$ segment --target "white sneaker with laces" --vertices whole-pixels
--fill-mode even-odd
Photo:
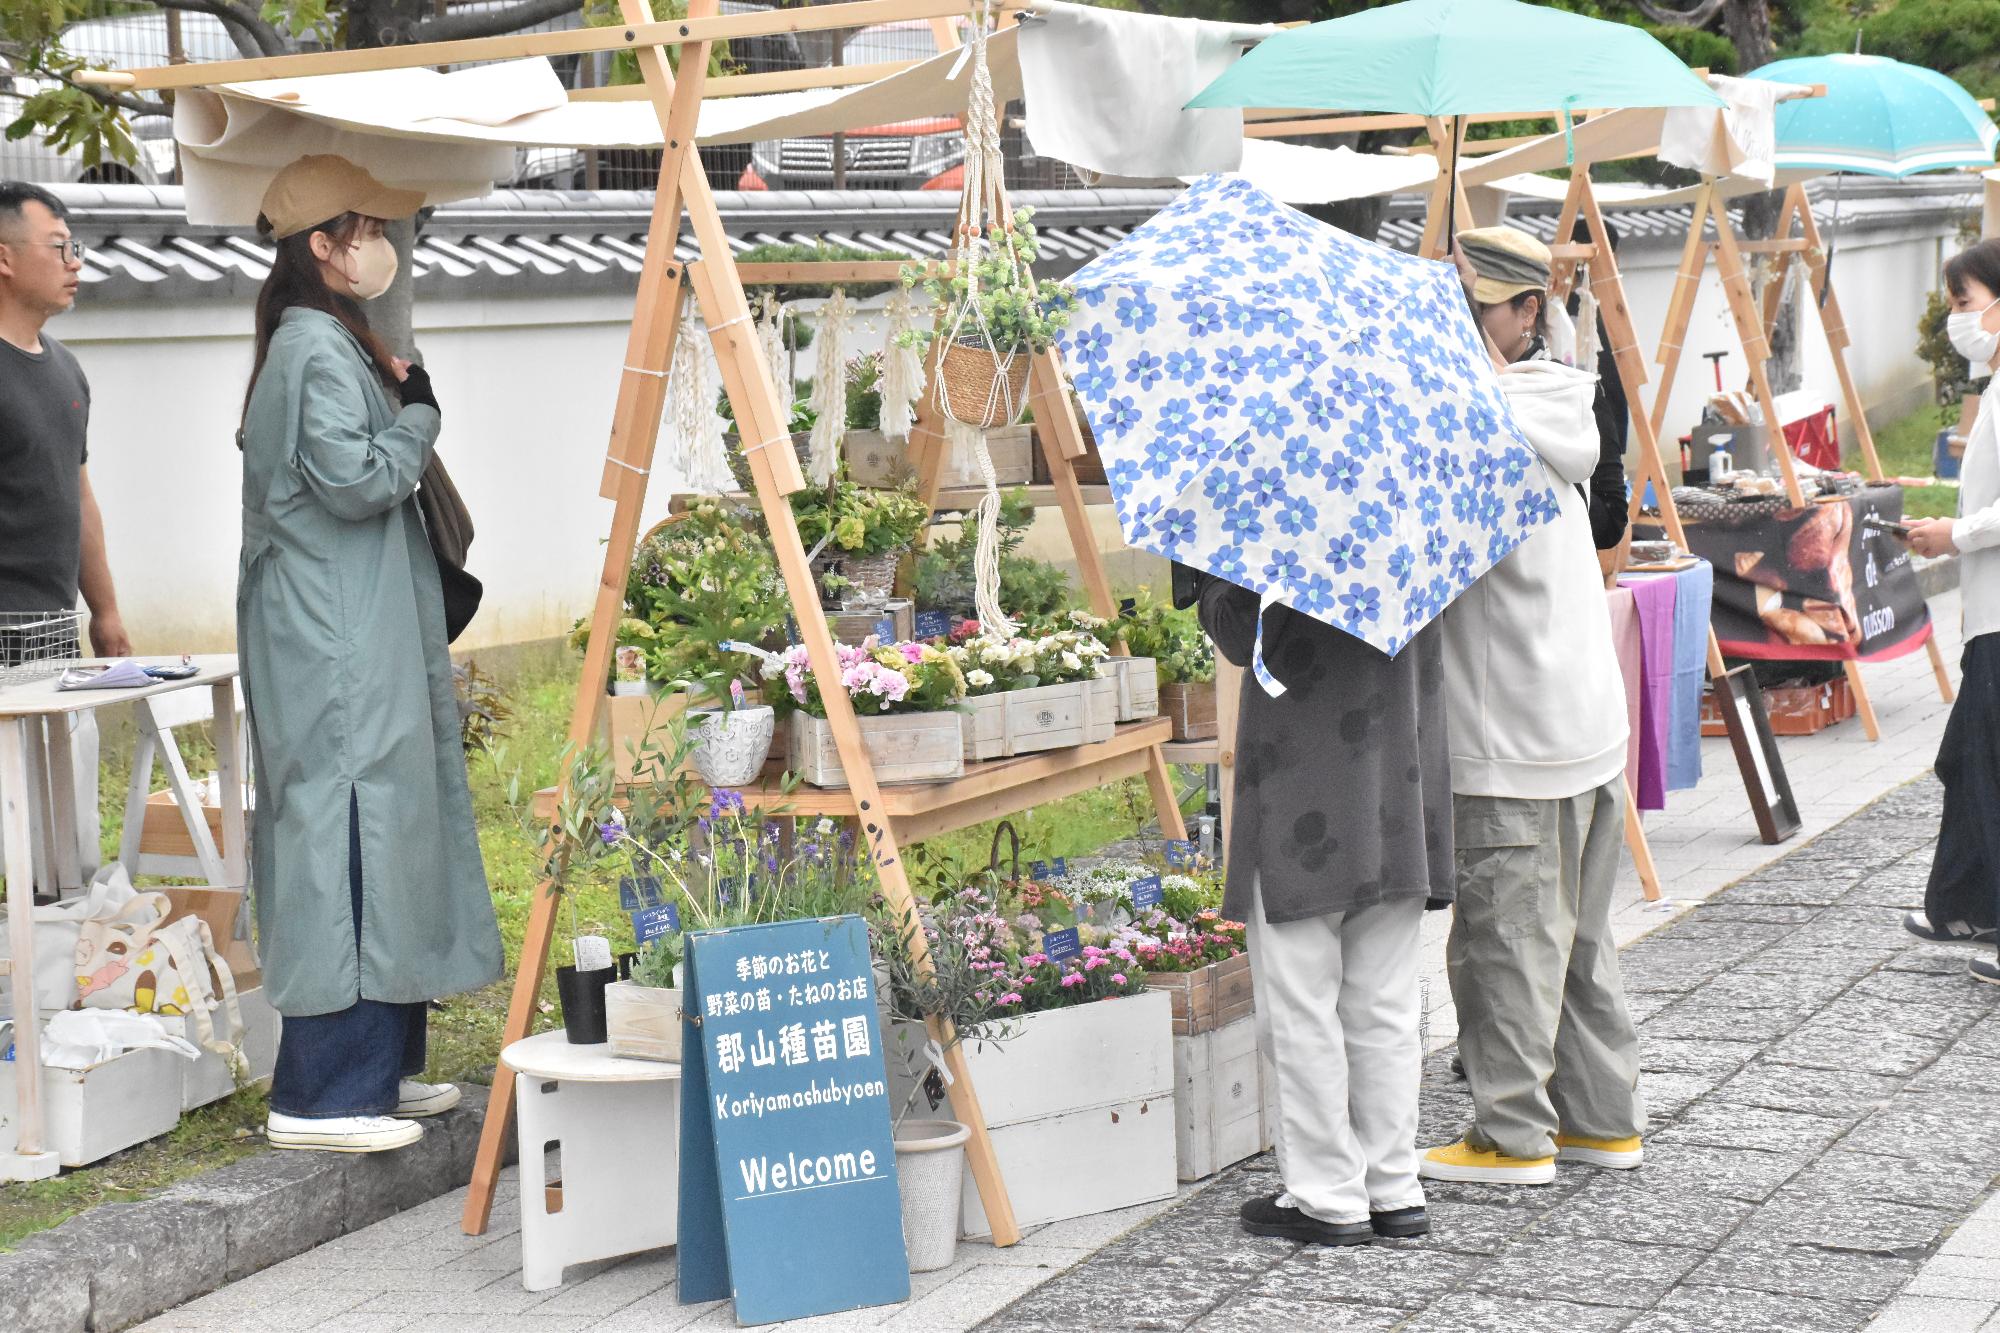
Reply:
[[[372,1116],[315,1118],[288,1116],[272,1111],[267,1118],[267,1141],[275,1148],[361,1153],[386,1151],[409,1146],[423,1138],[423,1126],[392,1118]]]
[[[394,1116],[402,1118],[419,1118],[437,1115],[456,1107],[462,1098],[457,1086],[451,1083],[429,1084],[410,1079],[402,1079],[399,1084],[398,1094],[399,1100]]]

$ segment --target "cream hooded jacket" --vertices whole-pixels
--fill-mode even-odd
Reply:
[[[1517,423],[1555,477],[1559,514],[1488,572],[1448,608],[1443,618],[1454,794],[1547,800],[1579,795],[1615,778],[1625,769],[1629,731],[1622,677],[1612,641],[1607,605],[1585,502],[1575,487],[1589,478],[1599,459],[1599,439],[1593,415],[1594,376],[1549,360],[1509,365],[1499,378]]]

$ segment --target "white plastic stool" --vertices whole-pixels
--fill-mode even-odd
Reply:
[[[565,1266],[674,1245],[677,1236],[680,1065],[616,1057],[607,1044],[573,1045],[557,1030],[514,1042],[502,1052],[502,1062],[515,1073],[519,1157],[523,1287],[532,1292],[561,1286]],[[560,1184],[551,1190],[546,1177],[545,1149],[559,1148]]]

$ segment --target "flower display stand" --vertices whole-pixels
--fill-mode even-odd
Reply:
[[[1019,1030],[1002,1045],[983,1045],[968,1035],[961,1048],[969,1071],[982,1087],[987,1129],[1008,1187],[1017,1225],[1033,1225],[1108,1211],[1172,1196],[1176,1188],[1174,1047],[1170,1027],[1170,1003],[1164,995],[1147,993],[1038,1013],[1009,1022]],[[993,1233],[976,1190],[967,1185],[963,1196],[962,1224],[965,1235],[979,1239]],[[909,1095],[909,1074],[892,1075],[892,1099]]]
[[[1173,1039],[1177,1175],[1182,1182],[1200,1180],[1273,1146],[1277,1129],[1277,1093],[1274,1070],[1259,1052],[1254,1017],[1246,1015],[1224,1025]]]

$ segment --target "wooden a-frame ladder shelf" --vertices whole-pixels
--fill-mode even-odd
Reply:
[[[813,672],[822,682],[840,679],[834,643],[787,496],[805,486],[786,428],[789,414],[756,342],[745,287],[693,139],[714,42],[774,32],[824,31],[927,20],[941,49],[958,45],[957,23],[974,15],[970,0],[865,0],[739,15],[719,15],[719,0],[690,0],[686,19],[655,23],[648,0],[618,0],[624,26],[84,74],[83,80],[130,91],[214,86],[238,82],[614,50],[632,51],[662,132],[661,165],[599,493],[615,502],[568,739],[581,750],[594,738],[663,411],[685,284],[691,284],[748,457],[754,489]],[[912,841],[1132,774],[1145,775],[1166,837],[1186,837],[1161,744],[1170,732],[1166,722],[1129,725],[1098,745],[979,767],[962,779],[933,786],[885,789],[878,783],[846,691],[832,687],[822,692],[849,789],[810,795],[860,819],[884,898],[894,912],[916,910],[900,849]],[[1072,462],[1087,452],[1061,368],[1051,351],[1032,358],[1031,398],[1054,490],[1093,611],[1108,618],[1117,613]],[[1013,1244],[1020,1235],[962,1050],[946,1041],[951,1114],[971,1131],[965,1154],[997,1245]],[[535,894],[504,1030],[503,1044],[526,1037],[536,1016],[560,898],[544,886]],[[471,1234],[485,1231],[513,1113],[513,1079],[499,1078],[492,1087],[461,1225]],[[927,399],[909,447],[926,498],[937,494],[945,442],[934,401]],[[760,265],[757,280],[858,281],[835,266]],[[703,259],[684,266],[675,255],[684,211]],[[820,70],[771,77],[807,88]],[[918,968],[931,966],[920,934],[912,942]],[[678,78],[666,51],[681,47]],[[799,809],[800,791],[785,800]]]

